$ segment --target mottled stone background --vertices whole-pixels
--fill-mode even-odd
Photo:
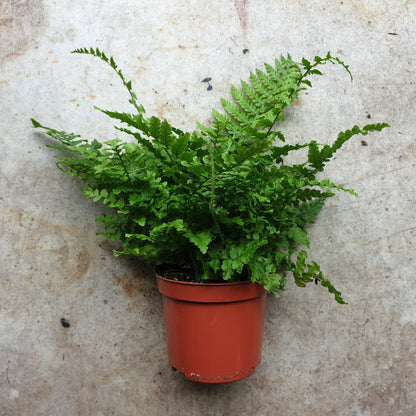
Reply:
[[[415,195],[416,175],[415,112],[416,0],[316,0],[209,0],[142,0],[1,0],[0,5],[0,194],[1,226],[0,311],[0,416],[59,415],[112,415],[273,415],[412,416],[416,414],[416,370]],[[325,289],[312,285],[302,290],[291,283],[281,299],[268,298],[262,363],[252,377],[229,385],[200,385],[185,381],[181,373],[172,373],[168,365],[161,302],[150,268],[134,259],[112,257],[113,244],[96,235],[100,227],[92,220],[102,209],[81,197],[80,183],[56,170],[53,151],[44,147],[48,139],[31,129],[30,116],[59,129],[84,133],[87,137],[113,138],[115,133],[110,122],[92,106],[128,110],[127,94],[113,72],[93,57],[68,54],[73,48],[93,45],[114,56],[134,86],[148,113],[164,117],[187,130],[195,128],[195,120],[208,121],[211,107],[219,108],[220,96],[228,96],[230,84],[248,78],[249,71],[287,52],[296,60],[330,52],[349,63],[355,78],[351,84],[346,73],[333,65],[324,68],[327,77],[314,80],[315,89],[303,94],[287,112],[283,131],[292,143],[308,138],[330,143],[339,131],[370,122],[388,121],[392,128],[364,138],[354,137],[328,167],[329,177],[358,191],[360,198],[339,194],[328,203],[311,230],[313,256],[350,304],[339,307]],[[212,77],[210,92],[201,80]],[[71,325],[63,328],[61,318]]]

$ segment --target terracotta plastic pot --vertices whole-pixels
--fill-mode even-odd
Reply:
[[[261,360],[261,355],[266,295],[265,289],[260,285],[248,282],[217,284],[203,284],[175,281],[157,277],[157,285],[163,297],[169,360],[171,367],[184,373],[188,380],[205,383],[222,383],[240,380],[252,374]]]

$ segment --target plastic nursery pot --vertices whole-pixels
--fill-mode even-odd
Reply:
[[[223,383],[236,381],[252,375],[261,360],[261,355],[266,298],[267,291],[260,285],[250,282],[211,284],[203,284],[175,281],[157,277],[158,290],[163,294],[163,299],[169,360],[172,369],[182,371],[188,380],[204,383]]]

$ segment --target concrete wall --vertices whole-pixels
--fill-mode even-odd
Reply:
[[[0,328],[0,416],[47,415],[345,415],[393,415],[410,416],[416,414],[416,286],[414,276],[416,178],[415,111],[416,2],[400,0],[337,1],[229,0],[192,1],[78,0],[0,0],[0,205],[1,209]],[[185,381],[181,374],[171,372],[167,359],[161,301],[150,269],[134,259],[111,257],[114,245],[95,235],[99,228],[92,220],[101,210],[81,196],[79,183],[56,170],[52,151],[45,148],[45,137],[31,130],[30,116],[59,129],[81,132],[93,137],[112,138],[115,133],[106,118],[92,109],[93,104],[112,109],[129,109],[125,92],[111,70],[91,57],[68,54],[73,48],[93,45],[114,56],[135,88],[149,114],[161,116],[183,128],[194,129],[194,120],[208,121],[210,107],[219,108],[219,97],[228,95],[229,85],[247,77],[249,71],[287,52],[296,60],[330,51],[349,63],[356,80],[351,84],[345,71],[331,66],[325,68],[326,77],[315,81],[315,87],[288,111],[284,131],[291,141],[313,138],[323,142],[332,140],[338,131],[370,122],[388,121],[392,127],[380,134],[353,139],[328,167],[331,178],[357,190],[361,198],[339,195],[329,202],[311,231],[313,258],[320,262],[325,274],[342,291],[349,305],[340,307],[324,289],[314,285],[302,290],[290,284],[281,299],[268,298],[263,359],[254,376],[235,384],[205,386]],[[211,92],[200,80],[211,76]],[[71,324],[68,329],[61,326],[61,317]]]

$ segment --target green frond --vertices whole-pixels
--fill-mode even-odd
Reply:
[[[251,72],[249,78],[249,79],[254,90],[255,90],[259,97],[261,97],[263,101],[263,105],[271,100],[273,96],[269,90],[267,90],[261,80],[255,73]]]
[[[256,69],[256,76],[258,80],[262,83],[263,91],[267,91],[268,92],[273,96],[276,90],[276,81],[274,81],[265,74],[265,73],[258,69]]]
[[[217,112],[213,115],[217,120],[223,123],[227,131],[232,135],[243,137],[247,135],[247,127],[251,127],[250,135],[260,138],[268,135],[277,122],[283,120],[283,109],[292,103],[302,88],[301,81],[302,76],[299,65],[293,61],[290,57],[285,58],[281,56],[280,60],[275,59],[275,69],[269,64],[265,64],[265,72],[258,69],[250,73],[249,77],[250,83],[241,80],[241,89],[231,85],[231,94],[235,104],[223,99],[222,103],[227,115],[223,117]]]
[[[269,64],[265,63],[264,65],[268,74],[269,78],[275,82],[279,82],[280,75],[279,75],[273,67]]]
[[[91,47],[90,49],[84,48],[79,48],[72,51],[71,53],[86,54],[94,56],[100,59],[104,62],[108,64],[117,74],[128,91],[130,95],[130,99],[129,101],[135,108],[139,114],[144,113],[145,111],[144,107],[137,102],[137,95],[133,90],[131,81],[126,81],[126,80],[121,70],[119,70],[116,63],[112,57],[109,58],[102,52],[97,48],[95,49]]]
[[[221,101],[222,104],[227,113],[231,116],[237,121],[238,121],[240,126],[244,127],[251,124],[252,120],[248,114],[239,107],[235,105],[223,98]]]
[[[170,148],[171,145],[175,139],[172,133],[172,129],[169,123],[164,119],[160,124],[160,126],[158,136],[158,140],[159,140],[161,144],[168,148]]]
[[[255,116],[257,113],[257,108],[255,104],[250,100],[248,96],[244,94],[241,90],[237,89],[235,86],[231,86],[231,93],[235,102],[238,104],[247,115]]]
[[[242,91],[246,94],[252,105],[256,107],[257,108],[261,108],[263,102],[261,98],[257,93],[247,82],[243,81],[241,81]],[[237,89],[235,86],[234,88]]]
[[[360,129],[356,124],[351,130],[347,130],[339,133],[337,138],[332,146],[328,145],[324,145],[320,151],[318,144],[314,140],[309,143],[308,161],[312,167],[318,171],[322,171],[326,162],[330,160],[336,151],[340,149],[346,141],[347,141],[352,137],[359,134],[366,135],[370,132],[379,131],[390,126],[386,123],[380,123],[376,124],[369,124]]]

